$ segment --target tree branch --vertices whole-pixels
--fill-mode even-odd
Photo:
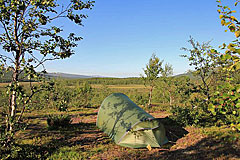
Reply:
[[[65,9],[64,11],[63,7],[64,8],[62,5],[62,9],[60,13],[56,16],[49,19],[49,21],[51,21],[61,17],[66,17],[68,16],[63,16],[61,15],[67,12],[69,7],[70,7],[71,3],[69,3],[69,4]]]
[[[8,59],[12,62],[10,63],[14,63],[13,59],[10,58],[10,57],[2,55],[3,54],[0,54],[0,58],[2,59],[6,58],[4,59]]]
[[[8,39],[9,39],[10,44],[12,47],[12,42],[8,32],[7,28],[5,24],[1,19],[0,21],[2,24]]]

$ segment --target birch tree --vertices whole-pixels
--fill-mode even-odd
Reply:
[[[55,22],[60,19],[65,19],[66,23],[70,23],[81,26],[83,19],[87,18],[87,14],[83,14],[83,10],[87,10],[92,8],[94,1],[70,0],[64,1],[64,5],[60,5],[60,2],[56,0],[0,0],[0,42],[3,52],[0,53],[0,65],[1,73],[5,73],[7,69],[10,70],[12,74],[11,82],[8,87],[8,92],[9,100],[7,117],[6,122],[6,129],[9,135],[13,135],[15,129],[15,125],[21,116],[20,117],[16,114],[19,109],[19,105],[23,105],[21,113],[24,113],[24,107],[31,99],[34,94],[40,91],[45,87],[42,82],[39,86],[31,84],[32,81],[40,81],[42,78],[41,74],[46,72],[44,64],[47,61],[67,58],[74,54],[74,48],[77,47],[77,41],[79,41],[83,38],[74,34],[76,33],[66,33],[63,24]],[[24,90],[24,87],[19,84],[21,78],[28,79],[31,91],[28,95]],[[9,136],[8,141],[11,141],[11,136]],[[36,71],[37,68],[43,72]],[[19,76],[23,74],[23,78]]]

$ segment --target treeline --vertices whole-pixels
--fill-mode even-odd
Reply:
[[[61,80],[65,81],[66,85],[71,86],[73,86],[77,84],[81,84],[85,82],[88,82],[90,84],[96,84],[113,85],[134,85],[132,84],[143,85],[144,83],[144,82],[141,78],[135,77],[133,78],[91,78],[75,79],[67,79],[57,78],[57,80]]]
[[[131,98],[135,103],[141,106],[146,106],[149,96],[149,90],[148,88],[149,84],[144,85],[144,81],[140,78],[100,78],[78,79],[62,79],[57,78],[47,81],[52,85],[50,89],[46,89],[36,93],[31,99],[31,103],[30,101],[26,108],[30,110],[47,109],[53,109],[65,111],[71,108],[92,107],[99,107],[105,98],[112,93],[116,92],[120,92],[125,94]],[[160,103],[166,106],[172,105],[177,103],[178,104],[184,100],[180,100],[184,95],[180,93],[187,89],[187,83],[193,80],[185,76],[180,76],[176,77],[168,77],[165,83],[162,78],[159,78],[156,85],[156,89],[154,90],[153,103]],[[8,101],[8,96],[3,96],[6,91],[6,88],[1,88],[0,91],[1,96],[0,98],[1,100],[0,105],[5,107]],[[26,94],[30,94],[30,84],[22,84],[24,86]],[[20,111],[23,106],[22,102],[19,101],[19,106]],[[123,88],[122,89],[121,85],[129,85],[129,87]],[[110,88],[109,85],[115,85],[115,88]],[[42,83],[34,83],[35,87]],[[140,88],[136,87],[133,85],[142,85]],[[92,86],[97,85],[97,88]]]
[[[9,71],[3,70],[1,74],[0,75],[0,83],[8,83],[12,81],[12,76],[13,72],[11,70]],[[19,76],[19,81],[24,82],[28,82],[29,80],[26,76],[25,78],[23,71]]]
[[[89,84],[98,84],[115,85],[121,85],[138,84],[144,84],[143,80],[142,79],[138,77],[124,78],[88,78],[74,79],[59,77],[55,77],[43,76],[48,80],[54,79],[59,80],[64,80],[67,85],[74,85],[78,83],[82,83],[86,81],[88,81]],[[9,72],[5,72],[0,78],[0,83],[6,83],[11,82],[12,74],[13,74],[12,71],[7,71]],[[21,73],[19,79],[20,82],[26,82],[30,80],[26,77],[24,77],[24,73]]]

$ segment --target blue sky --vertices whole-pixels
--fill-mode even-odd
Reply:
[[[224,42],[229,42],[235,38],[230,32],[224,32],[225,28],[221,26],[217,9],[217,3],[213,0],[203,0],[199,1],[191,0],[126,0],[97,0],[92,10],[86,12],[89,17],[84,22],[84,27],[75,26],[70,23],[63,23],[61,22],[66,32],[74,31],[76,34],[81,35],[83,39],[75,50],[77,53],[70,58],[64,60],[60,60],[46,64],[47,72],[60,72],[87,75],[96,75],[118,77],[138,76],[143,73],[143,69],[154,52],[162,60],[173,65],[174,74],[178,74],[186,72],[190,68],[187,60],[178,55],[187,53],[179,49],[182,47],[190,47],[188,42],[190,36],[201,42],[212,40],[212,46],[217,47]]]

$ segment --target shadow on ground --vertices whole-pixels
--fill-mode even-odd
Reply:
[[[39,140],[30,145],[29,144],[19,145],[22,150],[20,150],[18,159],[46,159],[54,153],[58,153],[59,149],[63,147],[79,146],[79,152],[83,151],[86,152],[91,149],[99,145],[103,145],[106,150],[95,154],[96,159],[136,159],[140,160],[157,159],[155,160],[164,159],[168,160],[177,159],[191,160],[200,159],[206,160],[215,159],[240,159],[240,153],[239,146],[231,144],[224,143],[220,141],[217,141],[210,137],[194,137],[194,134],[190,133],[178,124],[169,118],[167,117],[161,119],[161,120],[165,127],[167,136],[171,142],[162,148],[154,148],[150,151],[145,148],[143,149],[135,149],[127,148],[115,145],[105,134],[97,129],[95,122],[84,123],[82,122],[72,124],[64,128],[53,130],[48,130],[46,126],[31,126],[27,133],[29,134],[25,135],[25,139],[34,139],[39,138]],[[182,143],[188,143],[188,140],[182,140],[186,138],[191,138],[190,140],[198,139],[192,143],[184,145]],[[180,143],[182,147],[174,147],[175,143]],[[51,137],[51,139],[46,139],[46,137]]]
[[[225,144],[216,141],[211,138],[204,138],[197,143],[186,148],[182,149],[171,150],[163,152],[156,152],[148,154],[147,153],[145,157],[143,156],[135,157],[137,156],[131,157],[122,157],[122,159],[142,159],[146,160],[150,158],[153,159],[157,160],[161,159],[170,160],[180,159],[189,160],[197,160],[201,159],[201,160],[222,159],[239,159],[240,157],[240,151],[237,147],[230,144]]]
[[[49,157],[51,155],[56,152],[62,147],[71,147],[77,145],[81,145],[80,150],[85,150],[84,146],[93,146],[99,144],[105,144],[109,143],[109,138],[103,133],[98,130],[95,123],[80,123],[76,124],[71,124],[67,127],[50,130],[45,127],[36,125],[35,128],[32,126],[30,126],[26,133],[28,134],[23,134],[24,137],[31,140],[36,138],[36,141],[33,141],[33,144],[26,144],[18,145],[16,146],[21,148],[19,151],[17,159],[45,159]],[[44,141],[46,137],[51,137],[51,140]]]

